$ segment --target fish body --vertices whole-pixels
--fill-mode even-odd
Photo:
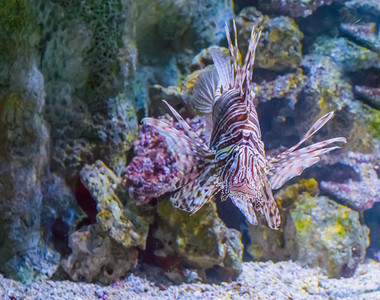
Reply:
[[[194,213],[211,197],[222,190],[222,202],[229,197],[242,212],[251,224],[257,225],[256,212],[261,212],[266,217],[269,227],[276,230],[280,225],[280,214],[271,190],[280,188],[286,181],[302,173],[303,170],[319,160],[319,156],[340,147],[327,145],[337,142],[346,142],[345,138],[334,138],[297,150],[300,145],[322,127],[333,116],[332,112],[319,119],[297,144],[274,158],[267,158],[261,136],[260,125],[254,103],[255,97],[252,77],[255,54],[260,35],[252,29],[248,50],[243,64],[240,65],[236,26],[234,22],[235,40],[233,44],[226,24],[226,34],[229,45],[230,56],[218,49],[212,49],[211,53],[215,66],[202,73],[194,86],[193,99],[194,106],[206,116],[206,130],[209,134],[208,141],[204,142],[172,107],[166,103],[184,130],[180,131],[159,120],[144,117],[143,122],[152,126],[163,136],[172,152],[176,154],[182,175],[177,184],[178,191],[170,198],[174,206],[180,209]]]

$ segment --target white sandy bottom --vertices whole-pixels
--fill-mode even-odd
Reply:
[[[353,278],[330,279],[320,273],[318,269],[310,269],[301,267],[296,262],[289,262],[270,263],[272,262],[260,263],[251,262],[243,264],[243,272],[235,282],[216,284],[205,284],[201,283],[174,285],[170,286],[157,285],[144,278],[132,274],[120,281],[109,286],[105,286],[67,281],[50,281],[35,283],[27,286],[13,280],[7,279],[0,275],[0,299],[41,299],[45,300],[56,299],[135,299],[264,299],[351,299],[380,300],[380,264],[374,261],[360,265]]]

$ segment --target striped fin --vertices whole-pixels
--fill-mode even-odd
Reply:
[[[152,118],[145,118],[141,121],[147,125],[152,126],[156,131],[159,134],[163,137],[169,150],[175,158],[177,162],[179,171],[181,174],[181,183],[177,183],[177,188],[186,183],[184,182],[190,181],[197,177],[199,166],[205,158],[205,157],[214,155],[208,149],[201,139],[195,140],[189,137],[183,132],[178,130],[168,123]]]
[[[303,170],[318,162],[320,160],[319,156],[339,148],[339,146],[325,147],[333,143],[340,142],[346,143],[346,139],[343,137],[334,138],[316,143],[302,149],[295,151],[300,145],[318,131],[332,116],[334,112],[330,112],[319,119],[302,138],[299,143],[282,153],[276,157],[269,160],[269,164],[271,168],[269,174],[269,179],[272,189],[278,189],[286,182],[292,178],[301,174]]]
[[[189,182],[184,186],[170,198],[170,200],[174,207],[194,214],[196,212],[213,196],[220,190],[219,177],[215,174],[208,176],[206,180],[204,180],[206,176],[209,172],[209,170],[204,170],[198,178],[193,181]],[[213,165],[211,168],[214,169]]]
[[[202,113],[207,114],[211,113],[215,97],[215,94],[218,87],[219,77],[217,71],[214,67],[210,68],[208,67],[201,73],[193,88],[194,105],[196,109],[197,109]]]
[[[274,230],[278,230],[280,225],[281,225],[281,219],[279,210],[276,202],[273,196],[271,186],[267,178],[265,178],[265,182],[264,183],[266,196],[266,202],[265,200],[261,209],[262,214],[264,215],[267,221],[269,227]]]
[[[235,77],[232,86],[235,88],[242,90],[246,80],[247,94],[254,94],[251,86],[252,84],[253,68],[255,59],[256,49],[262,32],[255,32],[255,27],[252,27],[247,53],[242,67],[239,61],[240,54],[238,46],[236,23],[234,19],[233,23],[234,33],[235,37],[233,45],[232,41],[227,24],[225,26],[226,35],[230,51],[232,57],[233,67],[233,73]],[[254,99],[253,95],[251,95],[251,99]]]
[[[239,209],[244,215],[250,224],[255,225],[257,225],[258,224],[255,212],[254,207],[252,203],[249,199],[245,199],[244,197],[232,197],[230,194],[230,198],[232,201]]]
[[[176,189],[180,188],[171,199],[172,204],[180,209],[194,213],[212,196],[219,190],[219,178],[216,174],[215,163],[215,155],[193,130],[181,116],[165,101],[169,108],[175,116],[185,132],[178,130],[168,123],[152,118],[144,118],[142,122],[153,127],[165,140],[168,148],[173,154],[178,164],[179,171],[181,172],[181,178],[176,185]]]
[[[211,48],[210,51],[212,58],[218,74],[219,78],[219,85],[221,85],[223,89],[223,91],[230,89],[233,85],[234,80],[233,71],[231,66],[230,57],[221,50],[218,48]]]

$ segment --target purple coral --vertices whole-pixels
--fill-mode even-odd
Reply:
[[[180,178],[181,173],[177,162],[174,155],[170,151],[161,135],[157,134],[152,127],[142,124],[139,129],[139,136],[134,146],[135,156],[131,162],[125,169],[122,175],[124,187],[128,190],[130,196],[140,204],[149,204],[153,198],[156,198],[168,192],[176,190],[176,184]],[[204,118],[197,117],[187,121],[193,130],[202,136],[202,132],[204,127]],[[170,116],[166,115],[160,119],[179,130],[183,130]]]
[[[321,181],[321,188],[326,192],[346,205],[358,211],[363,211],[372,208],[375,202],[380,202],[380,182],[378,170],[379,170],[379,164],[378,160],[375,156],[358,153],[349,152],[342,162],[343,164],[351,167],[359,176],[359,180],[348,179],[345,183],[327,182]]]

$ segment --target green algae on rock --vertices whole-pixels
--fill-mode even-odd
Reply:
[[[124,205],[118,196],[124,193],[119,193],[117,188],[120,183],[120,179],[109,169],[101,161],[97,161],[94,165],[86,165],[80,172],[81,180],[84,185],[89,191],[97,203],[97,207],[96,224],[83,227],[70,235],[69,243],[72,253],[62,261],[62,266],[66,273],[68,273],[73,280],[91,282],[98,281],[105,284],[111,283],[119,278],[135,267],[137,263],[138,253],[138,249],[145,249],[149,227],[152,217],[143,217],[131,203]]]
[[[327,56],[331,58],[343,71],[352,72],[357,71],[361,69],[367,69],[374,66],[378,63],[378,58],[377,54],[348,40],[345,38],[335,38],[319,37],[313,47],[312,54]]]
[[[34,45],[39,41],[39,30],[36,15],[32,7],[32,0],[14,0],[10,1],[4,0],[0,0],[0,8],[0,63],[7,61],[11,61],[15,59],[20,60],[28,60],[30,55],[34,52]]]
[[[368,237],[369,231],[366,226],[360,225],[359,218],[359,214],[344,206],[338,204],[325,196],[311,197],[306,194],[301,194],[296,201],[296,208],[290,210],[297,231],[297,235],[299,250],[298,260],[302,265],[317,266],[321,267],[330,277],[348,277],[352,276],[356,269],[358,264],[364,259],[369,242]]]
[[[241,272],[241,263],[243,246],[240,239],[240,233],[234,229],[230,229],[226,227],[217,215],[215,204],[209,202],[196,213],[190,217],[188,213],[180,211],[175,208],[168,202],[164,202],[159,205],[157,212],[158,216],[158,225],[153,234],[155,238],[160,241],[165,249],[171,249],[170,251],[159,249],[155,251],[156,255],[168,259],[172,256],[178,255],[183,263],[197,270],[200,276],[205,280],[214,280],[207,276],[210,270],[214,270],[220,280],[229,281],[235,279]],[[161,227],[166,228],[165,231],[160,230]],[[166,237],[161,233],[165,233]]]
[[[116,241],[126,248],[133,247],[139,247],[144,250],[147,236],[149,223],[142,218],[136,218],[134,221],[139,223],[137,227],[124,215],[124,209],[129,209],[123,205],[116,192],[116,188],[120,183],[120,179],[108,168],[101,161],[97,161],[94,165],[86,165],[80,172],[82,182],[90,192],[97,203],[97,208],[98,212],[96,218],[97,222],[100,226],[100,228]]]
[[[303,33],[299,29],[297,25],[293,19],[283,16],[272,18],[264,16],[253,7],[242,9],[236,24],[240,27],[239,31],[240,49],[247,49],[249,37],[252,26],[255,26],[257,30],[262,30],[261,36],[257,51],[255,62],[255,67],[280,71],[298,67],[302,58],[301,45],[301,41],[303,37]],[[246,52],[242,52],[243,58]]]
[[[323,115],[326,111],[335,110],[335,118],[325,127],[331,135],[346,136],[348,142],[343,151],[353,151],[367,153],[374,151],[378,144],[371,131],[368,125],[369,121],[368,107],[355,100],[352,87],[345,78],[340,68],[329,56],[308,55],[303,58],[302,65],[304,72],[308,74],[305,80],[305,86],[302,93],[302,101],[300,101],[296,111],[298,122],[298,127],[304,130],[310,126],[312,117],[316,115]],[[334,158],[331,155],[329,159]]]
[[[274,235],[264,230],[260,233],[261,239],[255,237],[257,230],[250,233],[256,243],[249,246],[248,252],[256,258],[261,260],[274,259],[296,259],[301,265],[319,267],[330,277],[351,277],[358,265],[364,258],[366,250],[369,244],[368,237],[369,231],[367,227],[360,224],[358,213],[345,206],[337,204],[332,200],[319,194],[318,183],[312,178],[287,187],[276,194],[283,214],[288,220],[280,232]]]

